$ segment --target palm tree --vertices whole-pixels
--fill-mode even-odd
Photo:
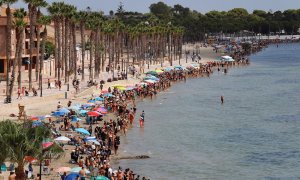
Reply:
[[[37,46],[36,53],[37,51],[36,64],[35,70],[36,72],[36,80],[40,79],[39,78],[40,61],[40,27],[38,23],[37,25],[37,21],[40,19],[41,13],[40,9],[41,7],[45,7],[49,4],[47,2],[43,0],[39,0],[36,4],[37,9],[35,22],[36,26],[37,36]]]
[[[60,81],[61,73],[60,75],[61,63],[61,59],[62,55],[61,50],[61,22],[63,11],[64,3],[62,2],[53,2],[52,5],[47,8],[54,22],[55,32],[55,77],[59,78],[58,79],[58,81]]]
[[[40,82],[39,80],[40,95],[42,98],[42,75],[44,60],[45,48],[45,44],[47,36],[47,25],[51,23],[51,18],[48,16],[41,16],[38,20],[38,24],[40,25],[44,25],[44,29],[41,35],[42,40],[41,45],[42,50],[41,51],[40,61],[39,76],[40,76],[39,78]]]
[[[11,44],[12,44],[11,40],[12,22],[12,17],[10,7],[10,5],[18,1],[16,0],[1,0],[2,3],[7,5],[6,11],[7,19],[7,23],[6,30],[7,34],[6,39],[6,52],[7,66],[6,83],[6,95],[7,101],[8,103],[11,98],[11,94],[9,90],[10,85],[12,85],[9,77],[10,69],[11,51]]]
[[[5,161],[9,161],[13,163],[17,163],[16,172],[16,180],[24,180],[25,178],[24,163],[25,165],[25,156],[30,156],[36,158],[41,161],[47,156],[51,155],[57,155],[63,152],[63,151],[58,145],[54,144],[46,149],[42,148],[42,144],[45,139],[49,139],[51,137],[51,133],[50,128],[43,126],[36,127],[32,127],[32,122],[25,122],[22,124],[18,123],[8,120],[0,122],[0,160],[2,164]]]
[[[80,27],[81,43],[81,48],[82,64],[82,80],[86,79],[85,78],[84,76],[85,74],[84,69],[85,51],[86,47],[85,42],[85,35],[84,37],[85,29],[85,22],[87,19],[88,13],[85,11],[80,11],[79,14]]]
[[[14,19],[14,24],[16,32],[16,46],[15,59],[13,62],[12,81],[12,85],[10,88],[10,93],[12,93],[14,81],[15,79],[15,67],[17,62],[18,64],[18,88],[21,88],[21,74],[22,58],[22,54],[24,34],[24,28],[26,27],[26,23],[24,20],[24,19],[27,14],[23,7],[22,8],[17,10],[13,13]]]

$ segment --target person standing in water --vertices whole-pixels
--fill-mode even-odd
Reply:
[[[221,104],[225,103],[224,102],[224,97],[222,96],[220,97],[221,101]]]
[[[144,127],[144,123],[145,113],[143,109],[141,116],[140,114],[140,127]]]

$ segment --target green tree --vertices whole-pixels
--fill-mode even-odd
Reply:
[[[9,74],[10,72],[11,54],[11,46],[12,42],[11,37],[12,39],[11,33],[7,33],[6,40],[6,54],[7,64],[6,69],[7,67],[6,82],[6,96],[7,100],[10,99],[11,99],[12,94],[11,94],[9,89],[11,85],[12,86]],[[13,25],[11,12],[10,5],[18,1],[16,0],[2,0],[0,4],[6,4],[7,6],[6,11],[7,21],[6,32],[11,32],[12,30],[12,25]]]
[[[16,180],[25,180],[25,173],[24,169],[25,159],[24,161],[25,156],[30,156],[36,158],[41,161],[42,161],[44,157],[50,154],[54,155],[59,154],[63,152],[63,150],[55,144],[50,147],[46,149],[43,149],[42,144],[45,139],[51,137],[51,133],[50,128],[44,126],[38,127],[33,128],[31,123],[27,122],[23,124],[16,123],[10,120],[0,121],[0,158],[1,162],[8,161],[17,164],[16,171]]]
[[[164,3],[163,2],[159,2],[157,3],[151,4],[150,7],[150,12],[156,16],[160,19],[165,22],[169,22],[171,19],[171,7],[170,7]]]
[[[14,23],[16,34],[16,46],[15,59],[13,63],[12,80],[12,85],[10,91],[10,93],[12,93],[15,76],[15,67],[17,63],[18,65],[18,88],[21,88],[21,75],[22,57],[22,50],[24,35],[24,29],[26,26],[27,25],[24,19],[27,14],[23,7],[22,9],[18,9],[13,13],[14,19]]]
[[[42,39],[41,46],[41,53],[40,60],[39,77],[40,75],[39,80],[40,96],[42,97],[43,88],[42,84],[43,86],[42,78],[43,80],[42,74],[43,76],[43,68],[45,56],[46,48],[47,47],[48,51],[47,54],[50,55],[54,53],[55,46],[54,48],[54,46],[51,42],[47,41],[46,41],[47,35],[47,24],[48,26],[51,22],[51,18],[48,16],[40,16],[38,20],[38,24],[44,26],[44,29],[41,35]],[[48,47],[47,45],[46,47],[47,42],[48,42]]]

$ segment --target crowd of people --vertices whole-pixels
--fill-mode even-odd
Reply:
[[[77,120],[73,121],[78,112],[73,110],[61,117],[56,121],[52,121],[52,117],[48,119],[55,139],[63,134],[71,140],[68,144],[72,146],[72,150],[70,153],[70,163],[80,167],[78,178],[82,180],[89,176],[92,179],[98,176],[104,176],[111,180],[147,180],[147,178],[139,176],[132,170],[128,168],[124,169],[121,167],[114,169],[111,165],[112,156],[117,156],[120,144],[120,135],[126,136],[128,129],[133,126],[136,117],[140,128],[146,127],[145,120],[145,111],[143,110],[138,114],[136,103],[137,99],[149,98],[153,98],[161,91],[163,91],[170,87],[173,82],[180,81],[184,81],[189,77],[208,76],[213,72],[213,68],[228,68],[234,64],[223,64],[219,62],[213,62],[205,65],[199,66],[178,67],[173,69],[165,70],[164,72],[156,74],[156,81],[152,82],[143,82],[129,87],[125,90],[117,87],[111,87],[106,90],[102,90],[100,94],[97,94],[97,98],[101,99],[102,103],[95,103],[87,107],[80,107],[84,110],[90,111],[102,108],[101,115],[97,116],[82,115],[86,118],[85,125]],[[75,133],[75,128],[85,128],[89,133],[89,137]],[[114,115],[109,117],[104,119],[103,115],[109,113]],[[64,180],[67,175],[65,171],[60,177]],[[67,105],[67,109],[71,107],[73,103],[70,100]],[[63,108],[60,101],[57,106],[58,110]],[[94,100],[96,96],[93,95],[90,101]]]

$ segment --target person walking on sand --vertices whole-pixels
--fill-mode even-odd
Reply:
[[[50,79],[48,79],[48,88],[46,89],[51,89],[51,86]]]
[[[220,97],[221,101],[221,104],[225,103],[224,102],[224,97],[222,96]]]
[[[17,99],[20,99],[18,98],[22,99],[21,94],[21,90],[22,89],[18,88],[17,93],[18,96]]]

